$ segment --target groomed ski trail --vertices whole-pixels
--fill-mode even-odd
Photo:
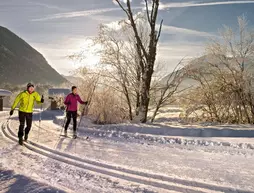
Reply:
[[[76,167],[94,172],[105,175],[132,182],[150,186],[157,188],[162,189],[163,192],[169,191],[186,192],[195,192],[199,193],[208,192],[248,192],[243,190],[238,190],[227,187],[220,187],[215,185],[211,185],[202,183],[167,177],[167,176],[151,174],[143,172],[128,169],[106,164],[101,163],[78,157],[61,152],[52,149],[31,141],[30,143],[24,143],[24,147],[25,147],[39,154]],[[2,122],[1,128],[4,135],[11,140],[15,142],[18,141],[16,136],[7,124],[6,127]]]

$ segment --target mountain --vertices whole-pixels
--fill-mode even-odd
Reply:
[[[193,74],[197,73],[201,71],[206,77],[207,79],[211,78],[212,80],[213,76],[211,76],[210,71],[207,71],[207,68],[211,69],[217,70],[217,68],[213,68],[210,64],[217,64],[221,71],[224,72],[228,71],[228,70],[219,58],[224,58],[229,61],[233,60],[230,65],[238,65],[237,63],[233,62],[235,60],[232,58],[221,55],[216,56],[212,55],[205,55],[198,58],[196,58],[190,61],[184,68],[180,69],[180,73],[186,71],[192,74]],[[199,84],[197,81],[190,77],[191,76],[186,75],[183,79],[182,83],[181,83],[179,88],[180,90],[192,87],[192,88],[198,86]],[[249,57],[245,59],[244,68],[246,73],[254,75],[254,58],[250,57]],[[174,74],[171,73],[162,79],[161,84],[165,86],[167,81],[170,77],[174,77]],[[240,57],[237,61],[241,61]]]
[[[62,75],[64,78],[68,80],[71,84],[75,85],[79,85],[82,81],[83,79],[79,77],[73,76],[68,76]]]
[[[23,40],[6,28],[0,26],[0,83],[20,84],[18,85],[23,84],[29,82],[45,84],[47,83],[49,84],[58,85],[68,81],[59,74],[56,70],[51,67],[42,55]]]

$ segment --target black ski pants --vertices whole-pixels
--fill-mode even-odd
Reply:
[[[71,121],[71,117],[73,120],[73,131],[76,131],[77,125],[77,111],[67,111],[67,115],[65,116],[67,116],[67,120],[65,126],[65,130],[67,130],[69,125]]]
[[[28,135],[30,131],[32,124],[32,120],[33,114],[31,113],[27,113],[19,111],[19,120],[20,124],[18,134],[19,139],[21,137],[23,137],[24,133],[25,121],[26,123],[25,134]]]

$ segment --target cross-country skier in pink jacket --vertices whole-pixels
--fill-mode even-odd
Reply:
[[[77,124],[77,117],[78,103],[87,105],[88,104],[87,100],[86,102],[82,101],[80,97],[77,92],[77,88],[76,86],[72,86],[72,93],[71,93],[68,95],[67,96],[64,102],[64,103],[67,107],[67,121],[65,125],[65,136],[67,136],[67,130],[71,120],[71,116],[73,119],[73,137],[76,138],[77,136],[76,132]]]

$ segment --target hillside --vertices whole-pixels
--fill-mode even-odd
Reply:
[[[78,85],[82,82],[82,78],[74,76],[68,76],[62,75],[65,79],[69,81],[72,85]]]
[[[23,40],[9,30],[5,28],[0,26],[0,82],[2,83],[19,84],[23,84],[28,82],[39,83],[45,84],[46,83],[57,85],[68,81],[60,75],[56,70],[51,67],[42,55]]]
[[[217,64],[223,72],[227,69],[224,64],[222,64],[220,60],[216,57],[211,55],[205,55],[203,56],[192,60],[183,68],[179,70],[182,71],[197,72],[199,71],[206,72],[207,68],[212,68],[209,64]],[[199,84],[198,82],[187,75],[186,75],[180,85],[179,89],[184,89],[198,86]],[[254,74],[254,59],[250,57],[247,59],[246,59],[244,67],[246,72],[249,74]],[[161,80],[162,84],[166,84],[167,80],[172,75],[170,74],[168,75]],[[206,77],[211,77],[211,78],[213,77],[208,74],[207,73]],[[229,60],[231,60],[231,58],[226,58]]]

